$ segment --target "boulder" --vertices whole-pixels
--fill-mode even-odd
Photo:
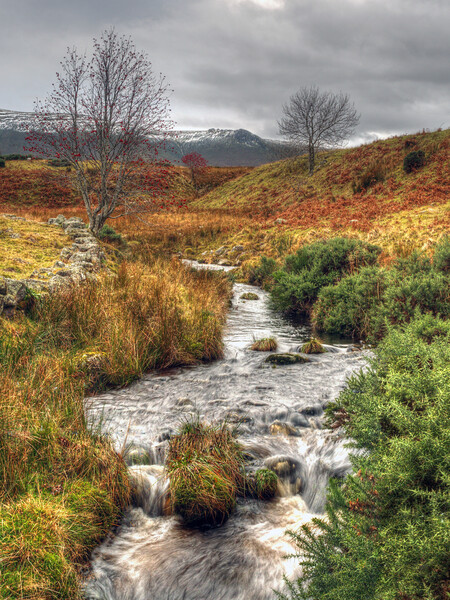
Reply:
[[[280,353],[278,354],[270,354],[265,360],[265,362],[277,365],[288,365],[298,363],[305,363],[310,361],[304,357],[299,354],[289,353]]]
[[[299,435],[295,428],[287,423],[276,420],[269,427],[270,435],[276,435],[291,436],[298,437]]]

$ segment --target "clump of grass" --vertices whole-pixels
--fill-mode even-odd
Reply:
[[[237,494],[244,489],[244,459],[241,449],[234,436],[226,424],[218,425],[210,425],[197,421],[184,423],[179,433],[170,439],[168,457],[166,463],[167,474],[170,479],[169,493],[173,511],[181,516],[186,524],[194,526],[209,524],[215,525],[223,523],[229,516],[235,507]]]
[[[309,354],[317,354],[326,352],[326,351],[321,342],[316,338],[311,338],[311,339],[306,342],[306,343],[302,345],[301,350],[302,353]]]
[[[247,490],[250,495],[256,497],[261,500],[267,500],[273,498],[275,495],[277,490],[278,478],[276,474],[270,469],[263,468],[257,470],[253,476],[247,476]]]
[[[256,293],[250,292],[245,292],[247,293],[243,293],[240,297],[240,299],[245,300],[258,300],[259,298],[259,297]]]
[[[269,351],[272,352],[276,351],[278,345],[276,339],[272,337],[264,338],[257,340],[251,345],[250,349],[254,351],[261,351],[265,352]]]

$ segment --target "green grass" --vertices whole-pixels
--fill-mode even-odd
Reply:
[[[169,479],[170,500],[173,511],[181,516],[187,525],[222,524],[230,515],[234,509],[237,495],[243,492],[245,484],[244,461],[242,451],[233,434],[226,424],[210,425],[197,421],[185,423],[178,434],[170,439],[166,468]]]

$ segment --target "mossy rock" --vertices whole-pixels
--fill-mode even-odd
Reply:
[[[251,292],[247,292],[243,294],[240,297],[241,300],[258,300],[259,298],[259,296],[255,293]]]
[[[324,347],[320,341],[315,338],[311,338],[311,339],[306,342],[306,343],[302,345],[301,350],[302,353],[309,354],[317,354],[324,353],[327,351]]]
[[[265,362],[277,365],[289,365],[299,363],[305,363],[310,361],[299,354],[293,353],[280,353],[278,354],[272,354],[268,356],[265,360]]]

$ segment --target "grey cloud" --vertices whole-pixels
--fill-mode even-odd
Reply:
[[[2,64],[2,85],[0,91],[0,107],[21,110],[32,110],[31,100],[49,90],[66,45],[89,48],[92,37],[113,24],[120,33],[131,34],[138,48],[147,50],[156,70],[164,73],[174,89],[172,98],[173,114],[179,128],[210,127],[244,127],[263,135],[275,136],[282,105],[300,86],[315,84],[322,88],[349,93],[362,116],[357,139],[369,139],[373,132],[394,133],[450,125],[449,21],[450,7],[445,0],[365,0],[308,0],[286,0],[283,9],[266,10],[255,2],[236,2],[232,0],[152,0],[109,1],[83,0],[73,3],[51,0],[22,0],[19,7],[1,0],[5,7],[0,8],[0,60]]]

